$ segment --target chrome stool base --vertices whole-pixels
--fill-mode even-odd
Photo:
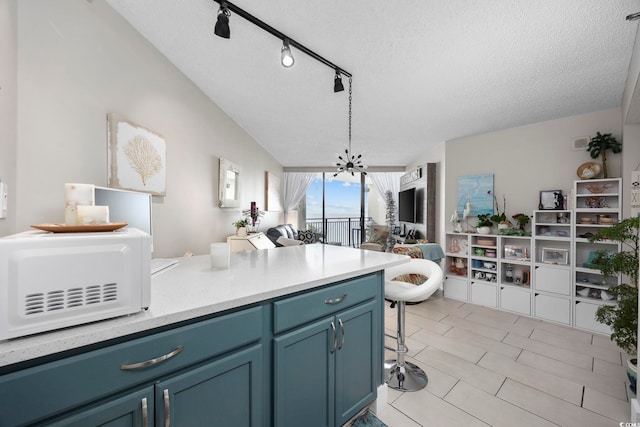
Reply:
[[[390,388],[401,391],[417,391],[425,388],[428,382],[428,378],[425,372],[419,367],[409,362],[404,361],[404,368],[403,370],[396,360],[387,360],[384,365],[385,371],[385,381]]]

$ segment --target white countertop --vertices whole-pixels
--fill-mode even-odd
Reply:
[[[409,261],[407,256],[321,244],[307,245],[232,253],[229,270],[211,271],[209,255],[181,258],[178,264],[153,276],[151,283],[151,304],[149,309],[136,314],[16,339],[0,341],[0,367],[136,333],[286,295],[369,273]]]

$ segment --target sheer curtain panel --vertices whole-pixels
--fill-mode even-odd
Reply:
[[[308,188],[317,174],[309,172],[284,172],[284,222],[288,224],[288,215],[289,211],[294,210],[305,195]]]

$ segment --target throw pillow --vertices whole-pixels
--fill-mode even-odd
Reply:
[[[406,255],[413,258],[423,259],[423,253],[421,249],[417,247],[413,246],[395,246],[391,251],[396,254]],[[416,285],[419,285],[423,283],[428,279],[426,276],[419,274],[405,274],[392,279],[396,281],[400,281]]]
[[[401,275],[392,279],[394,281],[399,281],[409,283],[415,285],[420,285],[427,281],[428,277],[421,274],[417,274],[411,273],[413,274],[407,274]]]
[[[317,241],[316,238],[316,233],[311,230],[306,230],[302,231],[299,231],[298,234],[297,239],[302,241],[306,244],[310,243],[314,243]]]
[[[376,230],[378,231],[373,232],[368,240],[368,242],[376,243],[385,246],[386,244],[387,239],[388,235],[388,231]]]
[[[296,246],[304,244],[304,242],[300,240],[292,239],[287,238],[283,236],[282,236],[277,239],[277,243],[283,246]]]
[[[422,250],[418,247],[414,246],[401,246],[397,245],[392,249],[392,253],[404,255],[414,258],[423,259],[423,254]]]

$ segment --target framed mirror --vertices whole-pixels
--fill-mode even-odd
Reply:
[[[224,158],[220,158],[219,167],[219,189],[218,193],[219,201],[218,200],[219,207],[230,208],[235,208],[240,207],[240,170],[239,166]]]

